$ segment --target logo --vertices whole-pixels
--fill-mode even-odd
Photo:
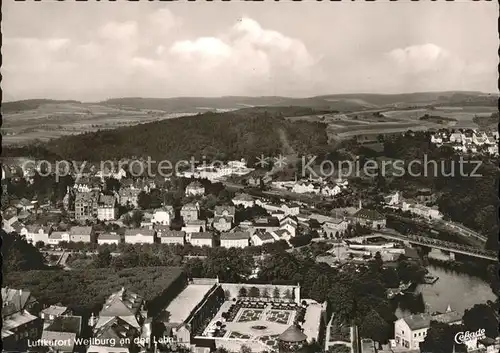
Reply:
[[[467,332],[458,332],[455,336],[455,342],[458,344],[465,344],[468,342],[473,340],[484,339],[486,338],[485,331],[485,329],[480,329],[475,332],[465,331]]]

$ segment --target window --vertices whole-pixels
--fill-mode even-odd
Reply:
[[[416,332],[415,334],[414,332],[414,338],[418,337],[417,336]]]

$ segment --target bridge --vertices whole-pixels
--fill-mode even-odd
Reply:
[[[347,240],[365,239],[379,237],[406,242],[412,244],[428,247],[457,254],[461,254],[473,257],[480,258],[496,262],[498,259],[498,254],[494,251],[490,251],[440,240],[431,238],[414,235],[404,235],[397,233],[381,231],[377,233],[369,235],[348,239]]]

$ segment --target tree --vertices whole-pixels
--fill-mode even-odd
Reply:
[[[254,286],[252,286],[248,292],[248,296],[251,297],[260,297],[260,292],[258,288]]]
[[[384,343],[389,339],[391,335],[391,331],[389,326],[386,321],[382,318],[378,312],[372,309],[364,318],[361,324],[360,329],[360,333],[362,337],[370,338],[377,342]]]
[[[327,276],[325,275],[320,275],[314,282],[311,289],[311,298],[321,303],[325,301],[328,295],[330,288],[330,283]]]
[[[289,299],[293,299],[293,295],[291,290],[289,289],[287,289],[284,294],[285,298]]]
[[[455,349],[456,352],[463,352],[465,347],[465,346],[456,343],[454,337],[457,332],[462,331],[462,327],[458,325],[448,325],[443,323],[432,321],[430,327],[427,331],[427,334],[423,342],[420,343],[420,348],[421,352],[444,353],[450,353]]]
[[[239,294],[238,292],[239,297],[247,297],[247,291],[245,287],[241,287],[239,290]]]
[[[277,287],[276,286],[273,290],[273,298],[274,298],[278,299],[281,298],[281,294],[279,288]]]
[[[151,204],[151,196],[147,193],[143,191],[141,191],[138,196],[138,205],[142,210],[150,208]]]
[[[229,290],[225,290],[224,292],[225,298],[226,300],[230,299],[231,295],[230,291]]]
[[[244,345],[242,345],[240,351],[240,353],[252,353],[252,350],[248,347]]]
[[[266,287],[265,287],[262,292],[262,297],[264,298],[268,298],[270,297],[270,293],[268,288]]]
[[[490,305],[484,304],[477,304],[470,309],[464,311],[463,322],[467,330],[472,331],[476,331],[480,329],[485,329],[485,333],[487,337],[493,338],[498,336],[498,329],[499,323],[494,311]]]
[[[99,250],[95,262],[95,266],[98,268],[107,268],[110,266],[112,259],[111,253],[110,253],[109,249],[102,249],[104,250]]]

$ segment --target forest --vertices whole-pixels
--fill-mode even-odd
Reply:
[[[126,157],[151,157],[154,161],[167,160],[174,162],[180,160],[188,160],[192,157],[223,160],[240,159],[253,159],[262,154],[272,156],[280,154],[297,153],[301,154],[323,152],[328,149],[328,140],[324,123],[292,122],[286,120],[279,109],[266,110],[262,109],[244,110],[224,113],[205,113],[190,117],[166,120],[134,126],[63,137],[50,141],[47,145],[47,150],[65,159],[96,161],[119,159]],[[303,109],[297,109],[295,114],[304,114]]]

